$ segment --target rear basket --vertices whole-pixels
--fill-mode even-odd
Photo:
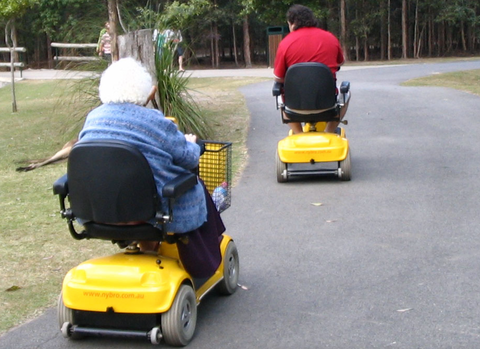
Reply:
[[[232,147],[232,143],[212,141],[204,141],[205,147],[205,151],[200,158],[199,165],[199,176],[204,182],[219,212],[222,212],[231,206],[231,159],[232,155],[231,151]]]

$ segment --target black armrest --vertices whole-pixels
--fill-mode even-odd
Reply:
[[[59,195],[65,197],[66,197],[69,191],[68,188],[68,179],[67,174],[65,174],[54,182],[53,187],[53,191],[54,195]]]
[[[341,84],[340,88],[340,92],[343,94],[348,93],[350,88],[350,82],[346,81],[343,81]]]
[[[272,94],[273,96],[277,96],[281,95],[281,91],[283,87],[283,83],[282,83],[275,81],[272,90]]]
[[[166,183],[162,189],[162,197],[170,199],[176,199],[190,189],[194,187],[197,183],[197,178],[196,174],[192,173],[181,175]]]

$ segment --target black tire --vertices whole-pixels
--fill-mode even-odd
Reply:
[[[345,159],[339,162],[339,168],[341,172],[340,176],[339,176],[342,181],[350,181],[351,179],[351,168],[350,151],[348,151],[347,156]]]
[[[220,294],[225,295],[229,295],[234,294],[238,286],[239,270],[240,272],[238,251],[234,242],[231,240],[227,246],[223,260],[224,265],[223,270],[223,279],[218,285],[218,290]]]
[[[165,313],[161,314],[161,321],[163,336],[166,343],[173,346],[186,346],[192,338],[195,332],[197,316],[197,308],[195,292],[191,286],[187,285],[182,285],[179,289],[171,308]]]
[[[288,175],[287,168],[287,164],[282,162],[278,154],[278,150],[277,149],[276,158],[276,168],[277,182],[279,183],[283,183],[288,181]]]
[[[63,301],[63,297],[62,293],[59,294],[57,305],[57,317],[60,330],[61,329],[64,323],[67,322],[73,325],[73,310],[65,306]]]
[[[59,327],[62,333],[65,338],[69,338],[74,340],[83,338],[80,334],[71,333],[70,330],[74,323],[74,317],[72,309],[68,308],[64,305],[62,293],[61,292],[58,298],[57,309],[57,316]]]

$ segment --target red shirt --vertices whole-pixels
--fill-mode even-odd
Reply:
[[[327,65],[331,70],[335,78],[338,68],[344,61],[344,56],[338,39],[330,32],[314,27],[304,27],[289,33],[280,43],[277,52],[274,65],[274,76],[281,79],[285,77],[287,68],[296,63],[311,62],[318,62]]]

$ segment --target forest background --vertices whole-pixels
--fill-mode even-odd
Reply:
[[[50,46],[51,42],[74,43],[96,43],[103,25],[109,18],[109,7],[116,6],[120,25],[117,29],[119,35],[134,30],[158,27],[160,22],[176,29],[181,29],[187,50],[186,55],[189,67],[207,68],[269,66],[269,34],[285,35],[288,31],[285,20],[286,11],[294,2],[282,0],[186,0],[180,1],[146,0],[0,0],[0,30],[6,34],[0,37],[0,48],[13,43],[28,50],[18,58],[31,68],[52,68],[54,52]],[[315,13],[322,28],[331,31],[339,38],[349,61],[391,60],[395,59],[475,55],[480,51],[480,3],[476,0],[305,0],[299,3],[310,7]],[[0,53],[0,62],[9,62],[9,53]]]

